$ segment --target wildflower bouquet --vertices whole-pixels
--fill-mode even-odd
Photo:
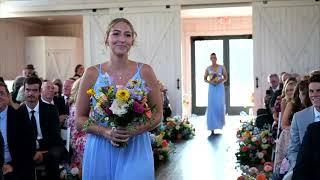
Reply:
[[[273,146],[275,142],[274,143],[274,138],[272,136],[272,132],[270,126],[265,126],[261,129],[255,127],[253,121],[249,121],[251,122],[244,122],[239,129],[237,133],[239,147],[239,151],[235,153],[235,154],[240,165],[247,165],[251,167],[255,167],[259,165],[263,165],[266,161],[271,161],[272,151]]]
[[[137,125],[140,125],[148,123],[152,123],[151,119],[152,117],[152,110],[155,108],[150,108],[147,103],[147,94],[149,93],[150,89],[144,86],[143,82],[136,80],[130,80],[125,87],[119,86],[109,86],[101,87],[97,93],[93,89],[89,89],[87,92],[96,103],[92,104],[89,119],[84,128],[88,128],[91,124],[96,123],[107,123],[108,126],[115,127],[126,127],[133,128]]]
[[[165,162],[170,158],[171,153],[173,153],[174,149],[174,144],[164,139],[163,140],[164,132],[163,132],[158,135],[152,134],[150,134],[151,141],[153,153],[155,165],[156,166],[160,164],[158,163]]]

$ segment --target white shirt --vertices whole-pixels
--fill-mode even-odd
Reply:
[[[314,109],[314,115],[315,117],[314,122],[316,122],[320,121],[320,112],[316,110],[315,106]]]
[[[0,113],[0,128],[4,142],[4,157],[5,163],[10,162],[12,159],[9,149],[7,137],[7,119],[8,111],[8,107],[7,107],[1,112]]]
[[[32,115],[31,111],[33,110],[35,111],[34,114],[36,120],[37,132],[38,133],[37,138],[38,140],[43,138],[41,130],[39,115],[39,100],[38,102],[34,109],[29,108],[26,104],[26,106],[28,111],[30,121],[31,119],[31,115]]]
[[[54,105],[54,101],[53,100],[50,102],[47,101],[42,98],[44,97],[41,97],[42,102],[47,103],[45,104],[50,104]]]

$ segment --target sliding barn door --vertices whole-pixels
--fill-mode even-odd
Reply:
[[[112,19],[119,17],[127,18],[133,25],[137,33],[137,39],[133,47],[130,52],[130,59],[152,65],[158,79],[164,83],[168,89],[168,93],[174,114],[181,114],[182,110],[182,102],[180,82],[181,80],[181,60],[180,56],[181,52],[180,43],[180,7],[170,6],[172,7],[159,6],[155,7],[125,8],[121,10],[117,8],[115,9],[100,10],[95,13],[89,14],[84,16],[84,37],[85,63],[87,66],[103,62],[109,58],[109,49],[106,48],[104,44],[105,34],[106,28]]]

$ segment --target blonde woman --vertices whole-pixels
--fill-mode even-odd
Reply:
[[[69,116],[67,120],[67,127],[70,127],[71,131],[71,146],[73,150],[73,154],[71,158],[71,162],[80,165],[77,167],[80,167],[81,169],[83,156],[84,147],[86,140],[86,133],[83,131],[78,131],[76,127],[75,116],[76,109],[75,102],[77,101],[78,89],[79,91],[80,78],[74,82],[74,83],[71,90],[70,101],[69,100],[70,105],[70,109]]]

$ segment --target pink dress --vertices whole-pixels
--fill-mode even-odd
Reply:
[[[71,162],[77,164],[82,164],[83,154],[86,141],[86,133],[82,131],[79,132],[76,128],[75,115],[76,111],[75,104],[73,103],[70,108],[70,112],[69,116],[67,120],[67,127],[70,127],[71,131],[71,146],[73,150],[73,154],[71,158]]]

